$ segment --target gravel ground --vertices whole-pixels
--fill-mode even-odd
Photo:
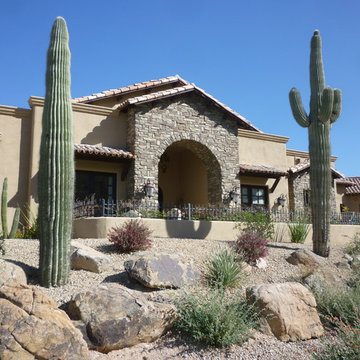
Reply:
[[[91,360],[109,360],[132,359],[137,360],[178,359],[307,359],[312,357],[308,354],[320,346],[320,341],[316,339],[307,341],[284,343],[274,338],[258,333],[242,346],[234,346],[227,350],[209,349],[194,343],[190,340],[171,332],[152,344],[141,344],[127,349],[117,350],[105,355],[91,350]],[[70,300],[71,296],[101,282],[119,282],[133,288],[141,289],[127,278],[123,263],[130,255],[119,254],[111,243],[106,239],[76,239],[108,255],[112,259],[113,267],[110,271],[99,274],[83,271],[71,271],[68,284],[62,287],[46,289],[39,286],[37,274],[39,245],[37,240],[12,239],[5,242],[6,258],[22,266],[28,274],[29,283],[36,286],[57,301],[59,307]],[[305,270],[287,263],[285,259],[294,249],[305,248],[311,249],[311,245],[306,245],[286,243],[271,243],[269,247],[269,254],[266,260],[268,266],[264,269],[252,268],[250,275],[243,282],[242,289],[257,284],[289,281],[298,279],[305,274]],[[226,246],[228,242],[187,239],[154,238],[152,247],[149,252],[165,252],[182,255],[189,261],[193,261],[200,269],[206,260]],[[350,276],[350,270],[336,267],[335,264],[342,259],[344,252],[342,246],[334,246],[331,250],[331,254],[322,270],[324,275],[333,279],[344,280]],[[171,299],[177,290],[148,291],[149,298]]]

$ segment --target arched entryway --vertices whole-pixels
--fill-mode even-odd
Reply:
[[[159,202],[161,206],[174,206],[189,203],[203,205],[221,203],[221,168],[215,156],[205,145],[193,140],[181,140],[175,142],[168,147],[161,156],[158,166],[158,173],[159,195]]]

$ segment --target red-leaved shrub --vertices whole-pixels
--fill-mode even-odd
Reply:
[[[247,263],[254,263],[258,259],[264,257],[268,255],[268,250],[267,248],[268,240],[255,233],[243,233],[238,236],[237,240],[234,245],[234,248],[237,253],[240,254]]]
[[[151,232],[147,226],[141,221],[136,219],[132,219],[124,223],[123,227],[114,227],[109,231],[108,236],[109,241],[113,243],[118,248],[120,252],[133,252],[147,249],[151,247],[151,241],[149,238]]]

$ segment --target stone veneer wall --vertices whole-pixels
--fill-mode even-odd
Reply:
[[[182,142],[186,148],[191,149],[203,162],[208,169],[209,187],[209,202],[216,202],[227,199],[231,190],[240,183],[237,177],[239,171],[238,144],[237,134],[238,124],[236,120],[225,116],[224,112],[197,94],[190,93],[183,95],[135,106],[128,110],[128,147],[136,156],[128,175],[128,197],[143,198],[143,186],[146,178],[151,177],[155,187],[155,193],[154,200],[157,200],[158,182],[158,164],[161,156],[169,146],[177,142]],[[213,189],[219,189],[215,195]],[[191,144],[198,144],[192,148]]]
[[[304,210],[304,190],[310,190],[310,174],[308,169],[307,171],[303,171],[299,173],[291,175],[291,177],[289,180],[289,186],[290,208],[292,211],[297,210]],[[331,211],[336,212],[336,208],[335,191],[332,187],[331,196]]]

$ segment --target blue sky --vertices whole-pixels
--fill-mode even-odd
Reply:
[[[44,96],[45,61],[51,27],[56,16],[64,16],[68,25],[72,58],[72,97],[78,97],[135,83],[177,74],[200,87],[247,118],[264,132],[291,137],[287,148],[308,151],[307,129],[301,128],[292,117],[287,94],[292,87],[299,88],[306,110],[309,102],[309,55],[310,39],[315,29],[319,29],[323,40],[323,53],[327,85],[341,89],[343,93],[343,112],[331,131],[332,153],[340,158],[336,162],[337,169],[349,176],[360,176],[360,93],[358,89],[360,77],[360,2],[356,0],[298,0],[173,0],[101,1],[2,0],[0,10],[0,104],[27,108],[29,95]]]

